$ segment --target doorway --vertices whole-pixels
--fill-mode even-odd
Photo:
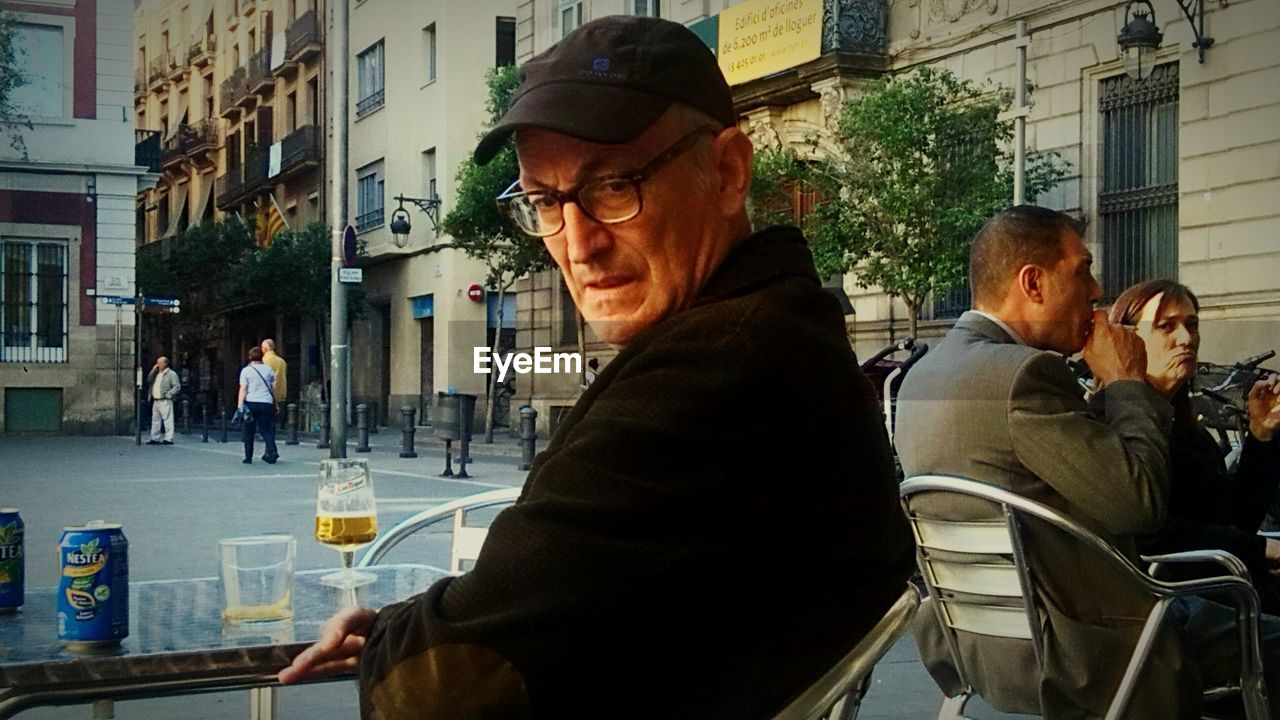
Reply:
[[[434,318],[430,317],[420,318],[421,346],[420,397],[419,424],[426,424],[428,419],[428,413],[434,398]]]

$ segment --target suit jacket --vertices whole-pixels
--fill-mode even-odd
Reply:
[[[945,338],[906,375],[899,397],[896,442],[906,475],[937,473],[957,475],[992,484],[1051,507],[1079,521],[1136,560],[1134,536],[1160,528],[1168,502],[1167,455],[1172,408],[1143,382],[1119,381],[1108,386],[1099,401],[1107,409],[1105,422],[1092,414],[1061,355],[1020,345],[995,323],[975,313],[965,313]],[[976,690],[998,710],[1042,714],[1048,719],[1100,717],[1112,697],[1152,601],[1097,556],[1048,526],[1029,523],[1025,530],[1029,562],[1041,589],[1040,631],[1046,656],[1038,673],[1031,642],[958,633],[961,655]],[[1161,639],[1129,717],[1177,718],[1189,696],[1195,708],[1200,688],[1177,683],[1180,655],[1170,632]],[[936,615],[926,609],[917,615],[917,635],[925,663],[948,696],[963,690],[951,662]],[[927,516],[955,519],[999,517],[991,504],[962,502],[954,496],[921,496],[912,508]]]
[[[661,322],[630,341],[588,387],[531,469],[520,500],[496,517],[475,568],[411,601],[381,611],[360,659],[363,718],[569,718],[603,712],[611,718],[685,718],[746,720],[771,716],[851,649],[902,592],[913,565],[912,539],[898,505],[892,460],[873,388],[855,365],[838,304],[821,288],[803,237],[794,229],[770,229],[743,241],[709,280],[694,306]],[[802,449],[790,441],[801,426],[808,433]]]
[[[171,400],[181,393],[181,382],[179,376],[170,368],[166,368],[160,375],[160,392],[162,400]],[[147,376],[146,385],[146,395],[148,400],[152,399],[153,388],[157,377],[157,373],[154,367]]]

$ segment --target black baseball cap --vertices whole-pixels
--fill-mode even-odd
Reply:
[[[634,16],[607,16],[582,25],[546,51],[520,66],[518,84],[508,111],[481,140],[473,156],[478,164],[487,163],[515,131],[525,128],[541,128],[591,142],[611,144],[626,143],[641,134],[676,101],[702,111],[726,127],[737,123],[730,90],[711,50],[692,31],[678,23],[657,18]]]

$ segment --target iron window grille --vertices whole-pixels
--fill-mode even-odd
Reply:
[[[3,342],[0,346],[0,362],[51,363],[67,363],[68,315],[68,278],[67,245],[61,242],[51,241],[0,239],[0,317],[3,323]]]

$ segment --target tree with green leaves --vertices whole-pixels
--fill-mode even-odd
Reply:
[[[20,128],[33,129],[30,120],[15,104],[12,97],[13,91],[27,83],[28,79],[22,71],[16,40],[17,30],[16,17],[10,12],[0,9],[0,125],[9,136],[10,147],[22,154],[23,160],[27,159],[26,147]]]
[[[176,332],[186,347],[203,347],[215,339],[210,321],[225,309],[243,303],[246,291],[238,276],[247,256],[255,247],[253,228],[234,216],[218,223],[203,223],[189,228],[171,240],[147,244],[138,250],[136,260],[136,283],[141,294],[179,298],[181,305],[181,314],[158,316],[156,324]]]
[[[845,104],[836,132],[837,154],[805,163],[788,151],[764,153],[755,168],[767,177],[751,200],[756,213],[778,205],[780,193],[799,184],[817,190],[820,200],[804,223],[820,275],[853,272],[860,287],[878,287],[892,297],[902,298],[909,311],[909,334],[915,336],[921,309],[930,295],[958,285],[965,280],[971,238],[986,220],[1013,201],[1013,170],[1009,148],[1014,123],[998,118],[1010,105],[1010,94],[999,88],[960,79],[948,71],[925,67],[903,76],[875,81],[859,97]],[[1027,202],[1055,186],[1067,172],[1057,153],[1029,154],[1025,182]]]
[[[477,165],[470,157],[462,164],[457,175],[457,192],[454,206],[443,220],[442,227],[453,239],[452,246],[462,250],[466,255],[483,261],[487,267],[486,286],[498,291],[497,322],[491,352],[498,353],[503,319],[503,302],[505,294],[518,278],[550,267],[550,258],[541,242],[527,236],[512,225],[494,201],[520,175],[514,146],[509,142],[487,165]],[[515,66],[500,66],[490,70],[487,75],[488,97],[486,108],[490,118],[489,127],[506,112],[518,81]],[[490,382],[487,391],[486,406],[485,443],[493,442],[496,387]]]

